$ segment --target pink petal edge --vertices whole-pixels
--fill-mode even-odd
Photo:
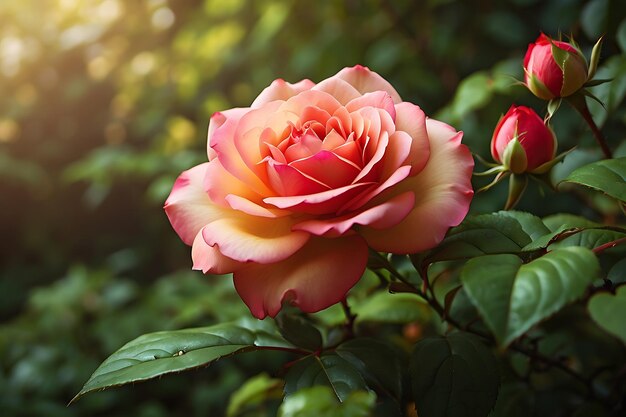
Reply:
[[[350,289],[359,281],[366,267],[368,256],[368,249],[364,240],[356,235],[334,239],[313,238],[300,250],[290,257],[281,262],[269,265],[254,264],[235,272],[233,276],[235,288],[254,316],[262,320],[265,316],[275,317],[280,310],[283,302],[289,302],[303,311],[309,313],[320,311],[342,300]]]

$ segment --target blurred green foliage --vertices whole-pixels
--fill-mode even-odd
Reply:
[[[487,158],[492,127],[513,101],[540,109],[544,105],[514,83],[522,77],[521,61],[527,45],[542,31],[552,35],[572,34],[587,54],[599,35],[606,35],[598,78],[613,77],[615,82],[594,88],[608,106],[591,108],[618,156],[625,156],[626,107],[622,103],[626,90],[626,12],[618,0],[476,0],[361,0],[304,2],[295,0],[24,0],[0,2],[0,237],[0,318],[0,407],[3,416],[123,416],[225,415],[229,396],[251,376],[280,369],[280,354],[253,353],[197,372],[88,396],[69,408],[65,406],[100,362],[124,343],[145,332],[221,322],[248,314],[227,277],[205,277],[190,271],[189,251],[170,228],[161,207],[178,173],[206,159],[206,126],[212,112],[247,104],[275,78],[320,80],[347,66],[363,63],[387,78],[406,100],[418,104],[430,115],[440,118],[465,131],[465,141],[473,151]],[[532,186],[519,207],[546,216],[567,209],[597,220],[617,217],[617,209],[599,196],[584,192],[546,199]],[[581,146],[555,173],[562,179],[577,166],[599,159],[585,125],[566,107],[553,119],[561,150]],[[279,404],[272,390],[272,379],[263,377],[234,396],[228,415],[276,415]],[[501,207],[507,190],[500,188],[474,199],[473,212],[493,211]],[[237,397],[267,392],[255,409],[237,412]],[[296,397],[281,407],[282,415],[297,415]],[[353,407],[370,407],[373,398],[354,396]],[[384,312],[383,296],[369,300]],[[407,340],[415,337],[415,327],[404,332]],[[581,199],[591,203],[592,211],[577,202]],[[322,389],[314,395],[327,398]]]

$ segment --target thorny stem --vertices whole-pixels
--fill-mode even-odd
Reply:
[[[345,326],[346,331],[348,338],[352,338],[354,335],[354,324],[356,317],[356,315],[352,313],[346,298],[344,298],[341,302],[342,307],[347,320]]]
[[[612,153],[602,133],[594,121],[586,103],[583,95],[579,97],[573,97],[569,100],[572,105],[579,113],[588,125],[592,132],[597,143],[599,144],[606,159],[609,159],[613,158]]]
[[[416,289],[416,293],[427,302],[436,311],[438,315],[450,325],[458,329],[472,333],[486,340],[491,344],[496,344],[493,336],[485,332],[463,325],[455,319],[445,314],[445,309],[436,298],[433,290],[429,283],[428,274],[428,266],[425,262],[421,264],[420,272],[424,283],[423,290]],[[572,369],[562,362],[544,355],[539,352],[536,348],[528,348],[517,342],[513,342],[509,347],[509,349],[522,354],[526,356],[533,361],[540,362],[544,364],[557,369],[583,384],[586,388],[589,396],[597,400],[601,400],[594,391],[592,383],[593,378],[587,378],[581,374]],[[389,263],[388,271],[395,277],[400,274],[396,271],[394,267]],[[403,277],[401,282],[408,283]],[[616,242],[609,242],[615,246]],[[626,238],[619,241],[626,240]]]
[[[597,254],[603,252],[603,251],[625,243],[626,243],[626,237],[624,237],[604,244],[597,247],[592,250],[593,252]]]
[[[417,288],[401,274],[387,258],[378,252],[372,251],[371,252],[382,264],[387,271],[395,278],[416,291],[412,291],[426,301],[428,301],[427,297],[424,290]]]

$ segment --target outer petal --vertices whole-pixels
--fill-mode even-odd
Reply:
[[[411,175],[414,175],[422,170],[429,158],[430,154],[430,147],[428,135],[426,128],[426,118],[424,113],[419,106],[407,102],[403,102],[396,105],[396,131],[402,131],[407,133],[412,137],[410,155],[405,163],[411,165]]]
[[[242,197],[257,203],[262,203],[262,197],[250,189],[248,185],[244,183],[229,173],[222,165],[220,159],[213,159],[207,168],[203,186],[212,201],[216,204],[225,207],[229,206],[226,197],[232,194]]]
[[[242,212],[230,210],[224,217],[215,220],[205,226],[202,231],[205,242],[211,246],[218,245],[221,253],[230,258],[240,262],[254,262],[263,264],[278,262],[290,256],[301,248],[306,243],[310,236],[307,232],[291,230],[295,221],[288,217],[272,218],[251,216]]]
[[[271,191],[245,163],[236,145],[236,136],[239,126],[244,119],[248,118],[257,117],[256,115],[246,116],[251,113],[249,111],[238,120],[227,118],[221,126],[215,130],[210,139],[211,141],[209,145],[215,152],[223,167],[231,174],[245,184],[255,192],[261,195],[271,195]],[[257,155],[259,145],[257,142]],[[271,112],[271,107],[266,111]],[[272,106],[272,102],[267,106]],[[255,163],[260,160],[256,159]],[[252,148],[249,152],[253,152]],[[256,110],[251,111],[256,113]]]
[[[340,79],[335,76],[324,80],[316,85],[313,90],[324,92],[330,95],[343,105],[345,105],[349,102],[361,96],[361,93],[347,81]]]
[[[221,254],[217,245],[211,246],[206,243],[202,235],[202,231],[200,231],[194,240],[192,247],[192,251],[193,269],[202,271],[204,273],[223,274],[233,272],[240,269],[246,265],[245,263],[238,262]]]
[[[356,284],[364,272],[368,256],[368,249],[363,239],[357,235],[333,239],[313,238],[299,251],[282,262],[269,265],[261,265],[255,264],[234,273],[235,288],[255,317],[262,319],[268,315],[274,317],[279,311],[283,302],[288,301],[305,312],[315,312],[331,306],[343,299],[350,288]]]
[[[207,149],[208,159],[211,160],[217,157],[217,153],[213,150],[211,146],[213,142],[212,137],[215,131],[224,124],[227,119],[229,119],[235,123],[246,113],[251,109],[248,108],[235,108],[219,112],[214,113],[210,119],[208,128],[207,141]]]
[[[346,111],[353,112],[365,107],[372,107],[382,109],[388,112],[392,119],[395,121],[396,115],[396,111],[392,97],[386,91],[375,91],[377,92],[367,93],[362,96],[352,100],[346,105]]]
[[[426,121],[431,147],[430,159],[422,172],[407,179],[388,191],[394,195],[413,190],[416,196],[415,207],[404,220],[392,228],[381,230],[365,227],[359,230],[374,250],[398,253],[414,253],[434,247],[442,240],[449,227],[458,225],[467,214],[473,193],[471,186],[471,175],[474,163],[468,148],[460,143],[462,135],[444,123],[430,119]],[[387,195],[382,195],[377,198],[391,198]]]
[[[265,88],[253,102],[251,106],[253,108],[257,108],[268,102],[276,100],[286,100],[295,95],[303,91],[308,90],[315,86],[315,83],[308,79],[301,80],[301,81],[294,84],[289,83],[281,79],[277,79],[270,84],[267,88]]]
[[[518,130],[519,114],[515,105],[512,105],[505,115],[499,120],[494,131],[491,146],[492,155],[497,162],[502,162],[502,158],[504,154],[504,150],[510,141],[520,133]]]
[[[211,163],[209,162],[194,167],[184,172],[178,177],[168,198],[165,203],[164,208],[172,226],[184,243],[191,246],[200,229],[210,222],[223,216],[224,210],[212,202],[204,188],[204,180],[208,169]]]
[[[396,90],[392,86],[391,84],[378,74],[361,65],[357,65],[350,68],[345,68],[331,78],[338,78],[346,81],[362,94],[377,91],[385,91],[390,95],[395,103],[400,103],[402,100]]]

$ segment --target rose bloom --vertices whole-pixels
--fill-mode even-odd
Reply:
[[[578,49],[566,42],[558,41],[541,34],[535,42],[529,45],[524,60],[525,82],[533,94],[542,99],[548,100],[558,97],[566,97],[576,92],[584,85],[588,78],[588,70],[585,58]]]
[[[557,148],[557,143],[555,135],[534,110],[528,107],[512,105],[506,114],[501,117],[494,131],[491,143],[491,152],[494,159],[499,162],[516,167],[513,172],[520,173],[536,169],[543,164],[552,160],[555,156]],[[521,161],[505,161],[506,148],[514,138],[518,140],[525,154]]]
[[[216,274],[233,273],[235,288],[255,317],[276,316],[283,302],[288,302],[306,312],[316,312],[342,300],[365,271],[369,249],[404,254],[426,250],[438,244],[450,226],[458,225],[466,215],[473,193],[470,182],[473,160],[468,149],[461,143],[462,133],[441,122],[427,118],[418,106],[402,100],[393,87],[376,73],[362,66],[347,68],[317,84],[307,80],[292,84],[279,79],[263,90],[250,107],[230,109],[213,115],[208,128],[208,161],[180,174],[164,206],[173,227],[184,242],[192,247],[193,269]]]

